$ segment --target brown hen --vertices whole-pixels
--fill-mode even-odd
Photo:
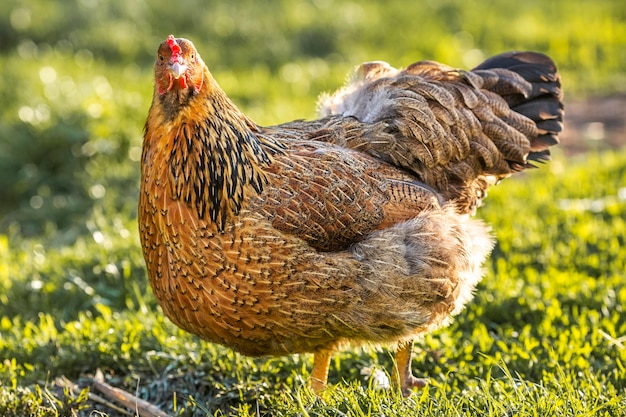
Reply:
[[[190,40],[170,36],[159,48],[155,66],[155,88],[144,137],[139,208],[139,229],[150,282],[164,313],[182,329],[247,355],[280,355],[313,351],[312,388],[319,390],[325,387],[331,353],[345,343],[398,343],[396,378],[404,395],[426,382],[413,376],[410,370],[412,339],[446,324],[471,298],[474,287],[481,278],[481,265],[493,246],[487,226],[467,216],[480,204],[488,185],[549,158],[549,146],[556,144],[563,114],[559,77],[552,61],[544,55],[527,52],[498,55],[468,73],[432,62],[419,62],[399,71],[380,61],[361,65],[346,88],[321,100],[321,118],[314,121],[297,121],[272,127],[260,127],[238,109],[217,84]]]

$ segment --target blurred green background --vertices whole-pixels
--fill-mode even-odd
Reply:
[[[116,344],[104,336],[96,347],[97,357],[79,354],[92,336],[77,324],[69,329],[82,335],[70,346],[48,344],[58,335],[37,333],[35,322],[60,331],[68,323],[82,323],[87,330],[91,318],[120,321],[112,312],[158,311],[147,282],[136,230],[136,213],[142,133],[152,94],[152,67],[157,47],[170,34],[191,39],[220,84],[240,108],[260,124],[272,124],[299,118],[314,118],[317,95],[340,87],[354,66],[364,61],[384,60],[398,67],[426,58],[469,69],[491,55],[508,50],[538,50],[551,56],[560,68],[567,102],[588,97],[618,96],[626,92],[626,2],[622,0],[531,0],[521,1],[456,0],[392,1],[274,0],[211,1],[3,0],[0,6],[0,305],[0,331],[13,335],[0,342],[0,354],[17,359],[0,367],[0,376],[30,368],[40,380],[39,366],[56,354],[55,373],[78,374],[95,364],[123,371],[146,349],[156,349],[151,341],[123,340],[121,352],[111,355],[110,348]],[[521,225],[511,223],[499,232],[502,243],[495,251],[492,270],[521,282],[555,266],[562,259],[584,262],[568,245],[547,254],[548,261],[525,255],[514,261],[506,252],[542,248],[544,226],[528,218],[521,221],[536,226],[534,234],[515,229]],[[614,182],[623,178],[624,165],[613,156],[609,165],[602,157],[591,160],[596,168],[605,168],[602,188],[589,181],[590,172],[582,171],[571,178],[575,198],[565,193],[560,197],[577,202],[618,192]],[[595,223],[581,228],[582,235],[568,235],[566,230],[552,232],[585,242],[597,234],[609,238],[613,232]],[[606,274],[616,277],[625,260],[616,254],[609,267],[590,265],[590,277]],[[496,195],[485,215],[497,219],[509,202]],[[550,179],[557,190],[565,158],[559,150]],[[536,208],[560,216],[550,195],[542,195]],[[624,242],[618,238],[607,243],[617,254]],[[605,216],[615,222],[623,211],[615,210]],[[594,242],[588,253],[598,252]],[[515,207],[524,211],[525,200]],[[561,283],[570,275],[561,272]]]
[[[548,53],[559,65],[567,97],[613,93],[626,90],[626,4],[621,1],[481,1],[361,2],[322,0],[244,1],[225,2],[190,0],[175,4],[165,1],[80,1],[6,0],[0,7],[0,96],[3,104],[0,110],[0,230],[12,237],[63,234],[69,243],[85,232],[95,209],[127,219],[135,202],[142,128],[151,98],[153,58],[157,46],[170,33],[193,40],[220,84],[242,109],[263,125],[299,118],[314,118],[316,97],[322,92],[338,88],[354,65],[364,61],[380,59],[400,67],[422,59],[433,59],[468,69],[490,55],[512,49],[530,49]]]

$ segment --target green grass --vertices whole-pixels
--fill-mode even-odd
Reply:
[[[383,416],[626,416],[626,248],[626,153],[614,151],[569,157],[558,151],[552,163],[493,188],[479,215],[492,225],[498,241],[474,300],[450,327],[426,336],[416,345],[413,369],[431,380],[431,385],[405,401],[392,391],[376,390],[362,373],[363,369],[391,370],[393,357],[383,348],[366,346],[337,354],[331,365],[331,388],[318,399],[306,387],[312,356],[251,359],[187,335],[163,318],[148,285],[137,236],[136,213],[142,129],[152,93],[152,65],[155,48],[169,33],[192,38],[225,91],[251,116],[264,125],[313,115],[317,94],[339,87],[352,66],[365,60],[384,59],[399,67],[420,59],[434,59],[469,68],[488,55],[511,49],[536,49],[550,54],[560,67],[567,97],[626,92],[626,2],[614,0],[497,2],[452,0],[415,2],[408,10],[406,1],[362,2],[317,0],[216,2],[124,2],[9,0],[0,4],[0,258],[0,416],[98,416],[89,397],[89,376],[102,368],[106,381],[156,404],[173,415]],[[60,387],[61,376],[78,384],[77,388]]]
[[[56,403],[49,403],[54,379],[62,374],[75,381],[101,367],[112,383],[174,412],[174,404],[179,415],[250,415],[260,410],[260,415],[359,416],[405,415],[570,416],[625,416],[626,398],[626,286],[623,279],[626,257],[626,154],[608,152],[568,159],[559,154],[552,163],[519,178],[507,180],[493,189],[481,214],[493,227],[498,243],[473,303],[450,327],[426,336],[415,348],[414,370],[431,379],[431,385],[408,400],[399,399],[397,393],[372,389],[360,371],[368,367],[391,370],[392,361],[386,350],[370,347],[340,353],[332,363],[330,380],[334,386],[318,399],[305,386],[311,363],[310,355],[263,359],[249,359],[219,346],[203,343],[179,330],[162,317],[140,271],[120,263],[140,263],[136,238],[115,236],[115,226],[102,224],[101,232],[120,253],[104,257],[95,244],[79,241],[61,250],[49,251],[43,259],[37,246],[12,252],[6,239],[0,242],[1,263],[13,280],[1,283],[10,313],[0,320],[0,357],[8,358],[0,367],[4,393],[0,395],[0,411],[24,410],[32,401],[58,411],[81,402],[66,394]],[[110,301],[86,283],[81,286],[72,281],[85,266],[103,269],[97,277],[128,284],[125,306],[109,307]],[[27,274],[39,274],[45,285],[16,281],[25,265],[36,265]],[[50,304],[39,312],[24,310],[10,302],[25,297],[31,306]],[[52,299],[82,299],[82,305],[54,305]],[[88,256],[80,256],[86,245],[96,251]],[[54,265],[70,265],[65,273]],[[46,287],[63,287],[46,294]],[[133,253],[130,260],[120,252]]]

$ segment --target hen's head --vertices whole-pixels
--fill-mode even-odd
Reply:
[[[166,41],[159,46],[158,53],[155,65],[155,77],[156,87],[159,94],[163,95],[169,92],[179,92],[188,91],[192,93],[198,92],[202,88],[204,77],[204,64],[191,41],[183,38],[176,38],[172,35],[169,35]]]

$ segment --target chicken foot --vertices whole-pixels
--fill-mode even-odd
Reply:
[[[412,393],[411,388],[424,388],[428,383],[428,379],[418,378],[412,374],[411,365],[413,340],[399,342],[395,357],[394,384],[397,388],[399,386],[404,397],[409,397]],[[331,350],[319,350],[314,353],[314,361],[311,373],[311,389],[315,392],[323,391],[327,387],[327,382],[330,362],[332,354]]]
[[[424,388],[428,383],[428,379],[417,378],[412,374],[411,365],[413,340],[406,340],[398,343],[398,348],[395,356],[394,383],[396,387],[400,387],[402,395],[405,397],[409,397],[412,393],[411,388]]]
[[[325,389],[327,383],[329,368],[331,357],[331,351],[327,350],[319,350],[314,353],[314,361],[312,370],[311,375],[311,387],[314,392],[319,392]]]

